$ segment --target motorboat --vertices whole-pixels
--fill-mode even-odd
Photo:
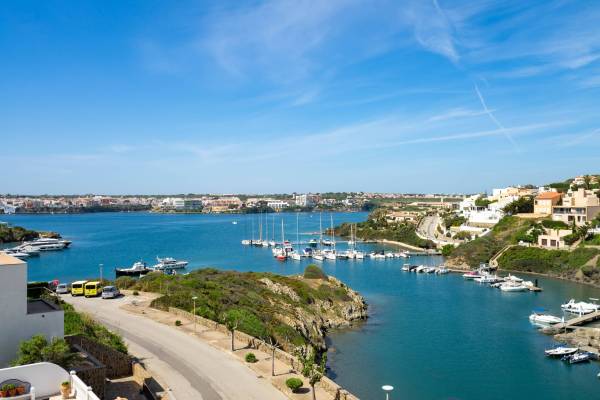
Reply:
[[[22,260],[30,257],[31,256],[27,253],[19,251],[11,250],[5,250],[1,252],[3,253]]]
[[[470,271],[462,275],[464,279],[469,280],[473,280],[481,277],[480,273],[477,271]]]
[[[588,352],[576,352],[576,353],[569,355],[564,356],[560,359],[567,362],[570,364],[572,364],[585,362],[589,362],[592,358],[593,354]]]
[[[318,261],[323,261],[324,259],[324,255],[320,252],[316,251],[312,253],[312,258]]]
[[[474,279],[477,282],[484,284],[491,284],[496,283],[498,282],[500,278],[496,275],[489,274],[486,274]]]
[[[318,246],[318,241],[315,239],[310,239],[308,243],[310,247],[315,248]]]
[[[302,257],[301,257],[300,253],[294,251],[289,254],[289,257],[294,260],[300,261]]]
[[[375,259],[386,259],[385,254],[382,253],[372,252],[370,254],[369,252],[369,257]]]
[[[442,265],[438,267],[435,272],[437,274],[448,274],[449,272],[448,268],[446,268],[446,267]]]
[[[419,265],[419,266],[415,268],[415,272],[418,273],[424,272],[423,271],[426,267],[423,265]]]
[[[504,281],[511,282],[520,283],[524,280],[516,276],[510,274],[504,278],[506,280]]]
[[[151,269],[158,270],[169,270],[184,269],[188,265],[188,261],[179,261],[171,257],[161,258],[157,257],[158,264],[154,265]]]
[[[505,282],[500,286],[500,290],[504,292],[519,292],[528,291],[529,289],[528,287],[520,283],[506,282]]]
[[[337,257],[336,256],[336,252],[333,250],[326,250],[328,249],[324,250],[323,249],[322,253],[325,259],[335,261]]]
[[[335,243],[331,240],[327,239],[322,239],[321,242],[322,245],[325,246],[333,246],[334,244]]]
[[[347,259],[354,258],[352,254],[346,251],[341,251],[343,252],[336,252],[336,258],[339,259]]]
[[[410,271],[410,265],[408,264],[406,264],[402,266],[402,270],[405,271]]]
[[[563,319],[543,312],[545,310],[534,310],[529,317],[530,322],[537,325],[548,326],[563,322]]]
[[[427,267],[422,271],[429,274],[431,273],[435,273],[436,269],[435,267]]]
[[[573,298],[566,303],[561,305],[561,308],[565,311],[574,314],[582,315],[589,314],[600,310],[600,306],[594,303],[580,302],[576,302]]]
[[[365,258],[365,253],[362,251],[360,251],[354,250],[355,259],[357,259],[361,260]]]
[[[386,252],[388,253],[385,253],[385,258],[394,258],[394,253],[390,252]]]
[[[144,275],[152,271],[152,269],[147,267],[146,263],[142,261],[136,261],[132,267],[126,268],[115,268],[115,274],[117,277],[122,276],[139,276]]]
[[[559,346],[552,349],[546,350],[545,351],[545,355],[551,357],[562,357],[576,353],[579,349],[576,347]]]
[[[246,240],[242,240],[241,243],[243,245],[249,245],[251,244],[251,240],[250,240],[244,239]]]

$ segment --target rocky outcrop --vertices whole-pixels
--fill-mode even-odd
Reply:
[[[312,287],[320,288],[322,293],[332,293],[331,297],[326,295],[316,299],[309,305],[301,304],[299,294],[291,287],[265,278],[259,279],[269,290],[278,295],[285,295],[298,304],[294,306],[273,300],[273,307],[281,311],[274,315],[277,319],[298,331],[316,347],[321,350],[326,350],[325,337],[328,329],[350,327],[356,322],[367,318],[367,304],[361,295],[333,277],[329,277],[325,280],[313,280],[296,277],[294,278],[307,283]]]
[[[583,329],[575,329],[574,331],[566,333],[558,334],[553,337],[560,342],[566,342],[570,344],[578,347],[584,349],[595,351],[596,353],[600,352],[600,328],[587,328]]]

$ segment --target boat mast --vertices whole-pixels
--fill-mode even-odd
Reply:
[[[333,222],[332,213],[330,213],[331,225],[331,240],[333,249],[335,252],[335,244],[334,237]]]
[[[298,246],[298,250],[300,248],[299,235],[299,212],[297,212],[297,241],[296,245]]]

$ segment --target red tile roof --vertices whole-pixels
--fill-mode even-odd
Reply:
[[[562,194],[557,192],[542,192],[535,198],[538,200],[547,200],[560,199],[562,196]]]

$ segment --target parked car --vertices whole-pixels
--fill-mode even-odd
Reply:
[[[114,286],[105,286],[102,290],[102,297],[103,299],[114,298],[119,297],[120,293],[119,289]]]
[[[68,284],[64,283],[59,283],[56,287],[55,292],[58,294],[67,294],[69,293],[69,289]]]

